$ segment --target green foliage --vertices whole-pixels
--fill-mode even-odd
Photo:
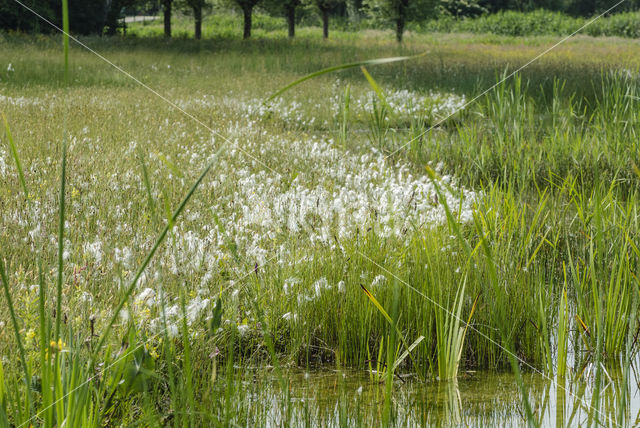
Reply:
[[[207,0],[174,0],[174,4],[181,12],[190,16],[194,16],[194,10],[210,11],[212,10],[213,4]]]
[[[9,30],[14,30],[28,32],[43,32],[48,33],[54,30],[30,12],[12,0],[0,0],[0,29]],[[55,7],[57,2],[52,0],[37,0],[25,3],[47,19],[60,23],[59,7]],[[60,5],[60,1],[56,5]]]
[[[466,17],[475,17],[486,13],[489,11],[482,4],[481,0],[441,0],[439,6],[443,14],[450,15],[457,18]]]
[[[386,26],[390,24],[398,24],[398,22],[420,22],[427,19],[435,17],[437,13],[438,0],[363,0],[363,9],[368,16],[376,23]]]
[[[530,12],[504,11],[492,14],[487,14],[474,18],[457,18],[443,16],[431,21],[419,23],[415,26],[422,31],[487,33],[510,36],[557,35],[569,35],[577,30],[589,20],[582,18],[576,18],[560,12],[553,12],[545,10],[538,10]],[[636,38],[640,37],[640,12],[626,12],[611,15],[598,19],[583,30],[584,34],[595,36],[612,36]]]
[[[69,0],[70,30],[75,34],[102,34],[105,26],[109,26],[109,31],[114,35],[119,25],[118,21],[122,9],[136,4],[139,0]],[[12,0],[0,0],[0,29],[7,30],[14,30],[32,33],[52,33],[56,30],[33,13]],[[24,4],[43,17],[58,26],[62,27],[61,0],[33,0],[24,2]]]

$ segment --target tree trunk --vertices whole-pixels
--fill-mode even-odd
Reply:
[[[107,12],[106,19],[106,34],[109,36],[113,36],[117,34],[117,30],[119,22],[118,22],[120,14],[120,2],[117,0],[113,0],[110,4]]]
[[[291,4],[287,7],[287,13],[288,33],[288,37],[292,39],[295,35],[295,15],[296,9],[295,5]]]
[[[407,9],[409,5],[409,0],[401,0],[398,2],[398,6],[396,22],[396,39],[398,43],[402,43],[406,20]]]
[[[199,5],[193,8],[195,24],[195,37],[196,41],[201,39],[202,17],[202,7],[203,6]]]
[[[243,39],[247,39],[251,37],[252,19],[252,13],[253,5],[252,5],[245,3],[242,8],[243,9],[244,17],[244,22]]]
[[[396,20],[396,39],[398,43],[402,43],[405,24],[405,20],[404,16],[399,16]]]
[[[163,0],[164,23],[164,37],[170,38],[172,34],[171,24],[172,10],[172,0]]]
[[[323,30],[323,37],[324,39],[328,39],[329,31],[329,12],[328,8],[325,8],[321,9],[322,14]]]

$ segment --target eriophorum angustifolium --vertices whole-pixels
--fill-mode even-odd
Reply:
[[[432,91],[425,95],[404,89],[389,92],[384,95],[386,103],[391,109],[391,113],[406,119],[413,117],[427,116],[437,119],[443,118],[452,114],[460,110],[466,104],[466,99],[464,95],[459,95],[452,93],[440,93]],[[373,92],[369,92],[363,97],[359,97],[354,100],[355,114],[358,114],[359,109],[367,113],[372,113],[374,108],[374,102],[380,102],[377,95]],[[333,106],[340,106],[337,102]]]
[[[7,154],[4,150],[0,149],[0,176],[4,176],[6,174],[7,170],[7,162],[6,158]]]
[[[180,101],[178,105],[183,108],[201,108],[224,107],[256,120],[276,120],[290,128],[301,129],[327,129],[341,113],[344,83],[337,79],[332,86],[333,95],[327,103],[311,103],[304,99],[278,97],[268,102],[259,98],[253,98],[247,93],[231,94],[220,98],[205,94],[198,97]],[[385,101],[395,119],[405,121],[420,118],[432,120],[442,119],[460,110],[466,103],[465,95],[430,91],[426,95],[403,89],[385,92]],[[358,122],[367,122],[376,102],[381,102],[373,91],[365,90],[359,94],[354,93],[350,105],[351,119]]]
[[[237,98],[202,95],[179,103],[184,109],[215,111],[227,118],[220,129],[231,140],[227,150],[215,163],[215,172],[201,187],[201,200],[188,207],[181,222],[177,224],[165,246],[138,282],[138,290],[127,310],[135,312],[126,318],[156,334],[162,325],[177,334],[177,320],[180,316],[175,286],[164,287],[165,282],[187,277],[192,295],[186,303],[190,327],[201,314],[209,313],[214,301],[210,297],[222,271],[240,276],[254,267],[272,263],[290,267],[314,262],[314,248],[340,249],[342,243],[367,235],[408,243],[418,232],[446,222],[444,210],[431,181],[407,164],[386,159],[378,150],[366,146],[350,151],[337,148],[332,137],[320,135],[271,134],[268,130],[275,117],[299,129],[307,129],[314,123],[313,108],[302,110],[300,102],[279,100],[265,108],[259,98],[246,101]],[[110,315],[99,295],[105,290],[95,284],[95,275],[115,289],[121,288],[132,276],[144,250],[152,244],[154,234],[140,232],[140,223],[148,227],[153,214],[164,223],[163,204],[175,183],[182,187],[189,181],[187,175],[206,166],[222,139],[193,126],[187,119],[173,116],[155,117],[155,108],[134,101],[131,106],[138,111],[136,119],[123,119],[138,128],[151,121],[162,145],[138,132],[115,150],[125,159],[124,170],[74,168],[70,181],[70,209],[65,259],[81,292],[68,294],[68,308],[79,297],[100,322]],[[37,197],[28,207],[15,205],[2,214],[8,229],[21,228],[31,248],[38,252],[53,253],[57,245],[56,231],[47,221],[57,212],[54,199]],[[83,157],[90,152],[105,153],[103,135],[92,131],[97,124],[89,122],[72,131],[69,137],[69,156]],[[443,182],[453,187],[443,192],[450,206],[457,207],[460,221],[469,221],[478,193],[456,186],[455,178],[444,175]],[[66,99],[70,106],[110,113],[129,104],[119,98],[88,96],[83,94]],[[407,115],[418,114],[409,97],[426,109],[427,98],[404,91],[388,98]],[[31,187],[41,189],[49,179],[34,173],[41,167],[51,168],[56,161],[48,156],[33,158],[29,165]],[[142,152],[152,181],[151,195],[157,202],[155,215],[150,212],[138,157]],[[298,302],[318,298],[325,287],[315,278],[304,279],[311,292],[298,291]],[[438,98],[432,95],[429,99],[439,112],[453,108],[452,97]],[[41,111],[62,107],[54,96],[49,104],[28,103]],[[16,108],[20,106],[5,96],[2,103]],[[247,152],[266,163],[267,167],[246,156]],[[244,261],[245,267],[231,262],[236,259]],[[104,204],[105,196],[111,202],[107,210]],[[366,111],[366,102],[357,108]]]
[[[0,94],[0,103],[14,106],[19,107],[35,106],[42,105],[44,101],[38,98],[16,97],[11,97]]]
[[[438,123],[495,81],[508,66],[536,53],[542,42],[524,46],[511,40],[497,46],[469,41],[428,45],[444,55],[428,55],[413,63],[369,68],[386,98],[382,103],[358,69],[305,82],[270,103],[263,102],[271,92],[310,71],[360,57],[396,56],[398,48],[361,42],[247,41],[222,51],[213,41],[195,45],[172,39],[161,52],[135,40],[123,50],[114,40],[96,39],[91,42],[202,122],[197,123],[82,52],[74,52],[70,86],[66,88],[48,72],[58,53],[33,43],[36,55],[10,43],[0,53],[0,64],[12,63],[13,72],[0,67],[0,108],[8,117],[27,185],[22,187],[11,147],[2,139],[0,150],[0,242],[17,311],[18,337],[25,338],[27,361],[31,361],[35,396],[41,360],[57,351],[77,362],[93,351],[111,316],[116,320],[111,334],[94,360],[106,375],[128,371],[103,369],[139,342],[147,354],[135,356],[127,368],[155,373],[145,396],[116,385],[114,398],[97,391],[96,409],[118,402],[111,423],[134,421],[162,426],[165,415],[197,417],[217,411],[228,403],[262,405],[227,380],[254,363],[267,372],[279,365],[310,367],[318,363],[360,369],[389,367],[391,341],[419,344],[397,369],[399,374],[438,375],[443,354],[460,370],[509,367],[502,343],[510,343],[524,366],[552,374],[555,335],[561,329],[587,360],[596,356],[596,331],[617,332],[601,336],[606,355],[621,357],[626,332],[636,331],[629,309],[638,264],[637,151],[637,76],[626,72],[602,73],[592,62],[610,53],[591,43],[575,42],[588,56],[560,52],[519,80],[509,81],[442,123]],[[140,278],[122,310],[115,312],[124,291],[191,184],[211,161],[214,165]],[[56,277],[61,143],[65,128],[68,143],[62,313],[53,310]],[[0,310],[0,355],[16,389],[22,389],[11,319]],[[62,320],[63,341],[39,347],[39,268],[46,286],[46,319]],[[447,337],[457,336],[473,312],[463,343],[451,351]],[[607,310],[605,329],[592,317],[594,301]],[[566,322],[558,324],[558,301],[568,301]],[[621,285],[618,295],[602,293],[613,277]],[[237,415],[226,419],[244,426],[252,416]],[[215,367],[229,362],[224,381]],[[397,320],[394,329],[377,304]],[[191,386],[196,407],[186,403]],[[461,323],[451,324],[454,305]],[[105,386],[104,376],[90,388]]]

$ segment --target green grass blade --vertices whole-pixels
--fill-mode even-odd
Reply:
[[[378,84],[373,78],[364,66],[360,66],[362,71],[369,84],[383,105],[387,108],[388,112],[393,112],[393,109],[389,105],[380,86]]]
[[[410,354],[425,338],[424,336],[421,336],[416,339],[417,340],[407,348],[395,361],[393,365],[392,369],[393,373],[398,367]]]
[[[19,327],[15,311],[11,294],[9,288],[9,284],[4,262],[0,256],[0,279],[2,282],[5,296],[9,310],[12,324],[18,347],[19,355],[24,372],[25,379],[26,395],[27,400],[26,407],[30,413],[32,400],[31,395],[30,380],[31,380],[29,367],[27,364],[26,358]]]
[[[25,179],[21,163],[18,155],[17,148],[14,141],[5,113],[1,112],[5,128],[6,133],[10,148],[11,154],[15,162],[19,177],[19,180],[23,189],[26,198],[29,200],[29,193],[27,188]]]
[[[275,98],[297,85],[313,78],[334,72],[357,67],[378,65],[410,60],[426,55],[426,52],[418,55],[411,56],[393,57],[376,59],[354,62],[330,67],[311,73],[285,86],[277,91],[267,98],[265,102],[271,101]]]
[[[364,285],[360,284],[363,291],[370,300],[395,330],[402,343],[406,350],[408,350],[408,354],[413,362],[415,362],[411,353],[411,347],[407,343],[401,331],[396,323],[373,295]],[[417,342],[419,344],[421,340]]]
[[[360,286],[366,295],[374,305],[387,320],[391,325],[395,325],[394,321],[392,319],[386,311],[382,306],[372,294],[365,286],[361,284]]]

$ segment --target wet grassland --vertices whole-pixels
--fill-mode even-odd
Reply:
[[[88,425],[229,424],[287,425],[449,424],[451,420],[470,425],[580,424],[633,425],[639,404],[635,376],[638,348],[640,130],[639,43],[633,40],[579,37],[566,42],[482,96],[483,92],[554,43],[551,37],[516,38],[478,35],[410,35],[400,48],[386,32],[339,33],[326,42],[303,28],[292,42],[266,33],[252,41],[215,38],[201,41],[136,38],[83,40],[92,48],[165,97],[165,101],[88,51],[72,45],[69,86],[64,84],[59,38],[0,35],[0,108],[8,123],[0,135],[0,244],[6,294],[0,302],[0,424]],[[343,62],[426,53],[409,61],[366,67],[370,81],[359,67],[316,77],[267,102],[268,95],[305,74]],[[61,150],[67,138],[64,234],[59,233]],[[172,215],[208,164],[213,165],[177,217]],[[61,312],[57,314],[56,279],[61,266],[63,274]],[[165,228],[169,231],[144,270],[139,270]],[[59,321],[61,340],[50,340]],[[63,236],[61,264],[58,258],[59,236]]]

